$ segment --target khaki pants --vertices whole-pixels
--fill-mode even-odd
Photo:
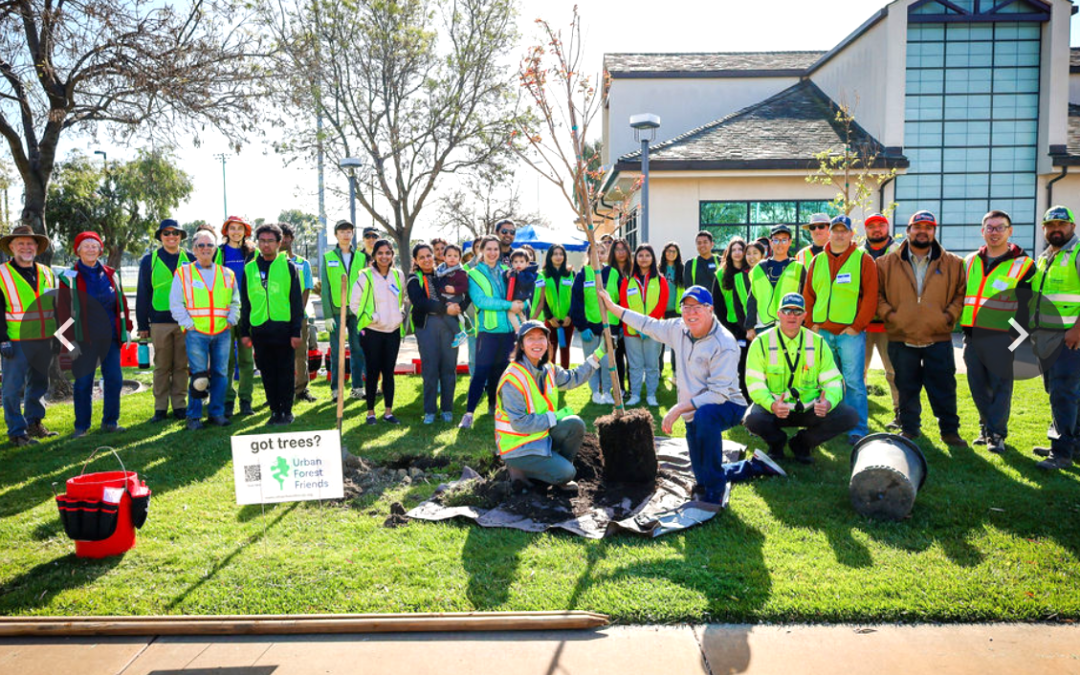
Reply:
[[[887,381],[890,389],[894,413],[899,410],[899,394],[895,382],[895,371],[888,353],[888,333],[867,332],[864,374],[868,370],[872,360],[874,350],[877,350],[885,369]]]
[[[153,393],[156,411],[167,411],[171,400],[173,410],[185,409],[189,376],[187,352],[185,346],[185,335],[177,323],[152,323],[149,328],[154,351]]]
[[[308,352],[309,327],[307,317],[302,317],[301,336],[301,346],[295,350],[295,381],[294,394],[298,395],[307,390],[309,383]]]

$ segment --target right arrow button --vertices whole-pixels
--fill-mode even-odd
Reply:
[[[1013,317],[1009,317],[1008,323],[1019,333],[1019,337],[1014,342],[1010,344],[1009,348],[1010,352],[1014,352],[1029,336],[1029,332],[1024,329]]]

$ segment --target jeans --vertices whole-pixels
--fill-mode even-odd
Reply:
[[[559,421],[549,432],[553,451],[549,456],[537,455],[529,455],[521,457],[508,457],[503,459],[508,467],[522,471],[527,478],[539,480],[554,485],[561,485],[573,480],[576,474],[573,462],[582,443],[586,428],[583,420],[576,416],[569,416]]]
[[[347,316],[346,323],[346,345],[350,355],[350,371],[354,388],[360,389],[360,383],[365,374],[365,360],[360,341],[360,335],[357,329],[357,321],[355,316]],[[338,389],[338,375],[337,371],[339,358],[338,351],[340,327],[336,325],[339,317],[335,317],[335,329],[329,332],[330,344],[330,371],[331,375],[330,388],[335,393]]]
[[[789,442],[783,428],[798,427],[802,429],[792,437],[790,443],[792,450],[797,456],[808,456],[813,448],[843,433],[851,431],[859,422],[858,415],[853,408],[843,403],[839,404],[827,413],[825,417],[818,417],[812,408],[801,413],[790,412],[787,418],[780,419],[771,411],[755,403],[746,412],[743,423],[748,432],[761,438],[767,443],[770,453],[782,454],[784,444]]]
[[[600,367],[590,375],[589,381],[589,385],[592,392],[604,394],[610,391],[611,385],[610,373],[608,371],[609,367],[609,358],[607,354],[600,361]],[[583,352],[586,358],[602,345],[603,341],[603,332],[594,334],[591,340],[581,339]]]
[[[726,484],[748,480],[769,473],[764,465],[756,460],[748,460],[727,464],[723,463],[723,432],[739,424],[745,411],[745,407],[729,401],[723,404],[708,404],[696,410],[693,421],[686,423],[686,436],[692,468],[697,482],[704,490],[704,501],[721,504]]]
[[[628,390],[629,396],[640,395],[643,381],[646,395],[655,396],[659,383],[659,359],[662,347],[662,343],[642,335],[624,337],[629,365]]]
[[[238,328],[233,327],[230,331],[233,342],[230,348],[227,368],[228,378],[227,376],[226,406],[231,408],[238,396],[241,401],[252,402],[254,387],[254,361],[252,348],[246,348],[241,344]],[[234,375],[239,368],[239,378],[238,387],[233,385]]]
[[[98,356],[104,349],[98,349],[84,343],[82,352],[73,366],[73,370],[82,374],[75,379],[73,390],[75,421],[74,427],[76,431],[86,431],[90,428],[92,413],[92,394]],[[120,397],[123,379],[120,362],[120,343],[114,340],[99,363],[103,381],[103,401],[102,426],[116,426],[120,412]]]
[[[11,341],[15,352],[13,358],[2,358],[2,398],[5,421],[9,437],[27,436],[27,425],[38,422],[45,417],[45,409],[42,400],[48,388],[48,368],[52,356],[51,351],[50,340]]]
[[[441,412],[452,412],[454,394],[456,383],[456,366],[459,349],[450,345],[457,332],[457,323],[452,316],[440,315],[428,315],[424,326],[415,331],[422,367],[421,373],[423,382],[423,409],[425,414],[437,414],[441,402]]]
[[[1063,346],[1055,359],[1042,365],[1048,383],[1051,411],[1057,438],[1051,438],[1051,449],[1054,457],[1076,458],[1080,443],[1080,384],[1080,351]]]
[[[920,393],[924,386],[932,409],[937,418],[942,435],[959,433],[959,421],[957,406],[955,370],[955,359],[951,340],[920,348],[910,347],[900,342],[890,342],[888,348],[890,358],[896,372],[896,382],[900,400],[899,415],[902,430],[910,434],[919,433],[921,425],[921,406]]]
[[[384,407],[388,410],[392,410],[394,404],[395,388],[394,372],[400,348],[401,334],[398,328],[386,333],[368,328],[361,337],[365,361],[373,364],[373,369],[365,380],[365,398],[368,412],[374,411],[381,375]]]
[[[865,436],[868,432],[868,401],[865,374],[866,332],[855,335],[835,335],[822,329],[820,335],[831,350],[844,379],[845,389],[844,403],[854,409],[858,416],[858,423],[851,431],[851,435]]]
[[[477,335],[470,331],[467,335],[467,346],[469,370],[470,375],[475,372],[476,344],[477,346]]]
[[[228,382],[231,373],[228,369],[229,353],[233,344],[231,331],[227,330],[213,336],[190,330],[185,333],[185,340],[190,371],[193,375],[206,371],[210,371],[209,400],[209,416],[213,418],[225,416],[225,399]],[[202,416],[204,399],[194,397],[190,389],[186,416],[191,420],[199,420]]]
[[[486,388],[489,407],[493,408],[495,404],[498,382],[509,363],[509,357],[515,343],[514,333],[499,333],[479,332],[477,338],[476,368],[471,378],[468,393],[466,413],[473,413]]]
[[[967,378],[973,401],[979,413],[981,427],[989,434],[1003,438],[1008,437],[1008,422],[1011,411],[1011,403],[1014,381],[1012,377],[1001,377],[1000,373],[1004,372],[1005,364],[998,365],[996,370],[986,367],[991,359],[1000,360],[1008,359],[1008,369],[1011,376],[1013,354],[1007,350],[1014,338],[1007,332],[1002,332],[998,335],[992,335],[987,331],[982,331],[976,340],[966,335],[963,358],[967,368]]]

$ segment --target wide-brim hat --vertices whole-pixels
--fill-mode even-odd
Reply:
[[[163,232],[168,229],[176,229],[180,234],[181,240],[186,239],[186,231],[180,226],[176,220],[170,219],[163,219],[155,233],[155,238],[160,241]]]
[[[234,222],[242,224],[245,229],[245,236],[250,237],[252,233],[252,229],[251,225],[241,218],[234,216],[229,216],[224,223],[222,227],[221,233],[223,237],[228,237],[228,228],[229,224]]]
[[[10,246],[13,240],[17,238],[28,237],[34,238],[38,244],[38,255],[50,247],[50,241],[47,236],[34,232],[30,226],[21,225],[15,228],[11,233],[0,238],[0,251],[9,256],[14,256]]]

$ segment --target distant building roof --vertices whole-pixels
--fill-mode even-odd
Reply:
[[[1070,73],[1080,73],[1080,47],[1072,47],[1070,50]]]
[[[810,169],[816,162],[814,155],[831,147],[843,145],[842,131],[835,119],[836,105],[811,81],[802,81],[770,98],[650,148],[650,169],[663,170]],[[903,168],[908,166],[907,158],[897,149],[886,149],[877,140],[856,124],[854,128],[855,142],[860,145],[869,145],[879,153],[878,166]],[[616,169],[621,170],[638,170],[640,165],[640,151],[621,156]]]
[[[1064,147],[1060,146],[1051,146],[1050,154],[1052,158],[1054,166],[1080,166],[1080,105],[1070,103],[1068,109],[1069,115],[1068,120],[1067,143]],[[1076,50],[1073,50],[1073,58],[1075,59]]]
[[[825,51],[787,51],[783,52],[663,53],[620,53],[606,54],[604,58],[605,70],[614,78],[698,78],[717,77],[780,76],[796,77],[801,75],[824,55]]]

